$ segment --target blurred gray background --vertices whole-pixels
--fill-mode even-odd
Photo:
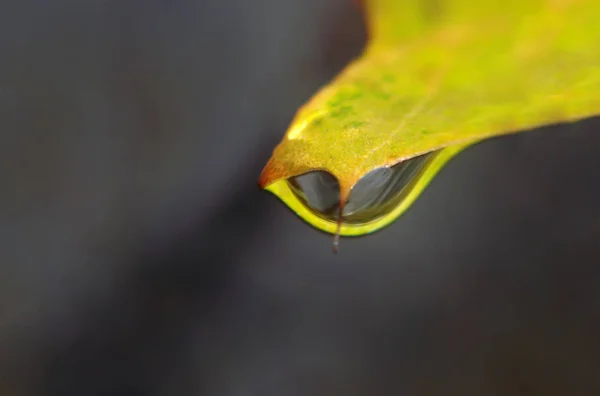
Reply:
[[[599,395],[600,391],[600,119],[593,119],[485,142],[466,151],[445,168],[407,214],[390,227],[369,237],[342,240],[339,255],[331,254],[331,238],[307,226],[274,197],[257,189],[257,176],[299,106],[360,52],[365,38],[362,18],[352,0],[0,0],[0,395],[124,395],[291,396],[414,395]]]

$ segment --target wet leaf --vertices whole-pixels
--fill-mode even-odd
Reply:
[[[362,55],[343,70],[331,83],[320,90],[301,108],[261,174],[260,185],[275,194],[302,218],[319,229],[332,233],[338,231],[343,235],[362,235],[384,227],[404,212],[449,159],[467,146],[490,137],[528,130],[553,123],[569,122],[600,114],[600,0],[365,0],[370,40]],[[296,179],[309,172],[326,172],[337,185],[337,189],[326,191],[319,184],[309,186],[313,195],[337,193],[337,202],[328,206],[326,212],[310,204],[304,190],[293,187]],[[382,172],[358,191],[361,178],[381,168],[389,168],[390,172]],[[393,178],[413,161],[430,152],[410,173]],[[361,213],[346,214],[344,205],[360,208]],[[395,180],[395,187],[383,188],[389,180]],[[368,197],[369,190],[378,196]]]

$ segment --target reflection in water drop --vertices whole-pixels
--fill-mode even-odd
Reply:
[[[386,167],[382,167],[373,170],[363,177],[359,181],[352,189],[349,199],[344,208],[343,215],[352,215],[371,206],[378,200],[378,192],[386,188],[387,184],[394,173],[393,169]]]
[[[375,169],[367,174],[353,187],[348,201],[344,207],[343,214],[343,223],[365,224],[376,220],[390,213],[401,203],[416,181],[425,167],[438,152],[432,152],[397,164],[391,167],[384,167]],[[339,198],[340,190],[338,181],[329,173],[322,171],[314,171],[296,177],[290,178],[288,184],[300,201],[318,216],[333,222],[337,221],[339,214]]]
[[[340,188],[338,182],[335,177],[328,173],[323,171],[314,171],[302,175],[290,178],[288,183],[294,192],[303,203],[322,216],[329,218],[331,214],[337,219],[337,210],[339,203]]]
[[[403,194],[418,176],[420,172],[431,158],[433,153],[429,153],[400,163],[392,167],[375,169],[364,176],[352,189],[349,200],[344,209],[344,221],[351,223],[367,223],[387,214],[400,204],[405,194]]]

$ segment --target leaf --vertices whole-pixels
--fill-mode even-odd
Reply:
[[[331,83],[320,90],[301,108],[261,174],[260,185],[275,194],[308,223],[324,231],[344,235],[361,235],[375,231],[392,222],[408,208],[443,165],[465,147],[490,137],[528,130],[552,123],[569,122],[600,114],[600,0],[365,0],[370,40],[362,55],[343,70]],[[387,195],[388,202],[377,201],[380,208],[351,222],[344,209],[352,200],[360,181],[376,169],[387,168],[392,170],[425,153],[434,153],[394,195]],[[338,181],[337,196],[335,208],[320,208],[309,201],[310,187],[323,197],[324,186],[305,184],[309,190],[294,188],[295,181],[314,171],[326,172]]]

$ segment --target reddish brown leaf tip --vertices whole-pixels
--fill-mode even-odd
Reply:
[[[272,157],[270,159],[263,169],[260,175],[259,180],[259,186],[263,189],[270,184],[276,180],[276,168],[274,165],[274,161]]]

